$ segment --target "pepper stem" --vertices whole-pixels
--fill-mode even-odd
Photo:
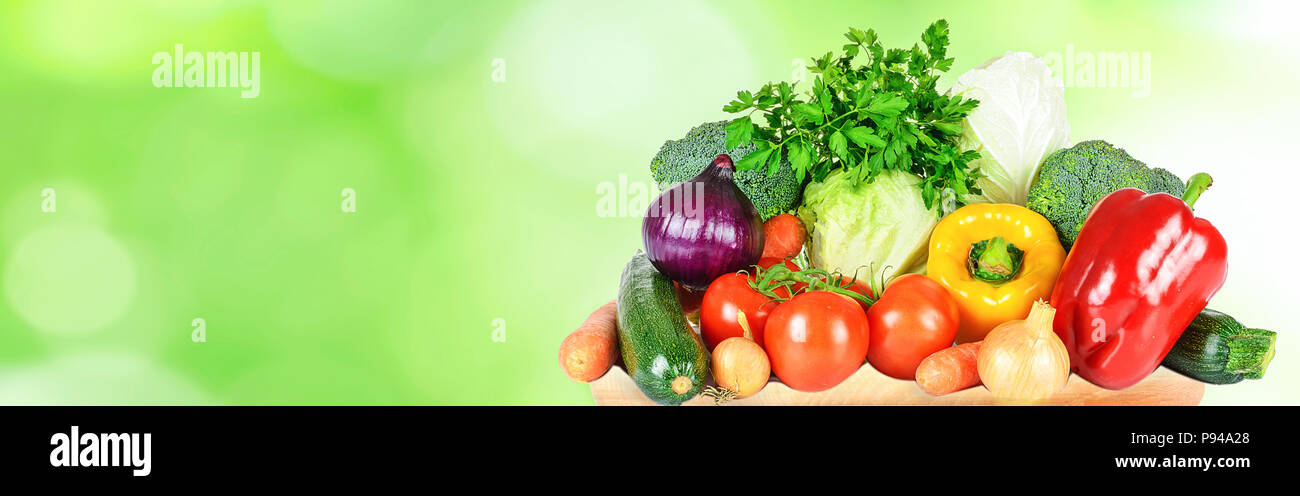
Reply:
[[[1189,178],[1185,192],[1181,199],[1192,209],[1195,203],[1201,195],[1212,185],[1213,181],[1212,177],[1208,174],[1204,173],[1197,173]]]
[[[1022,264],[1024,252],[1003,238],[999,236],[994,238],[978,242],[971,245],[967,262],[969,272],[972,277],[985,282],[997,284],[1011,280],[1016,276]]]

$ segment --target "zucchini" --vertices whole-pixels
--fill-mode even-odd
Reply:
[[[654,268],[644,253],[637,253],[622,272],[617,304],[619,344],[625,366],[629,375],[647,397],[661,405],[679,405],[697,395],[702,389],[708,376],[709,354],[698,335],[694,332],[684,316],[673,282]]]
[[[1184,332],[1163,361],[1163,365],[1184,375],[1211,384],[1232,384],[1247,379],[1260,379],[1275,354],[1276,333],[1268,330],[1247,328],[1231,316],[1206,308],[1198,315]]]

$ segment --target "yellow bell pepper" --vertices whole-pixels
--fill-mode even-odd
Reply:
[[[1039,214],[1019,205],[979,203],[960,208],[940,221],[930,237],[927,275],[947,288],[959,307],[960,319],[957,343],[979,341],[996,326],[1007,321],[1025,319],[1036,299],[1050,299],[1052,290],[1063,265],[1066,255],[1050,222]]]

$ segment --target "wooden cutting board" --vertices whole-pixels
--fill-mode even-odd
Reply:
[[[914,382],[891,378],[878,372],[868,364],[864,364],[857,372],[840,384],[828,390],[814,393],[796,391],[775,380],[754,396],[730,401],[728,405],[989,405],[998,404],[987,389],[980,386],[941,397],[930,396],[919,389]],[[1148,379],[1124,390],[1114,391],[1098,387],[1073,374],[1064,389],[1044,403],[1048,405],[1150,405],[1167,406],[1199,404],[1204,394],[1204,384],[1160,366]],[[654,406],[653,402],[643,395],[621,366],[615,366],[599,379],[589,383],[596,405],[629,406]],[[684,404],[693,406],[712,405],[714,399],[700,395]]]

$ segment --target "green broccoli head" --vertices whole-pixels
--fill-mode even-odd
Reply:
[[[651,176],[663,188],[693,178],[706,168],[718,154],[726,153],[737,161],[756,149],[756,145],[743,145],[727,150],[725,146],[727,120],[702,124],[690,130],[683,139],[666,141],[650,164]],[[783,159],[775,174],[769,177],[766,169],[737,171],[734,177],[738,187],[753,203],[764,221],[774,216],[791,211],[797,206],[803,191],[789,162]]]
[[[1074,243],[1093,205],[1109,193],[1128,187],[1138,188],[1149,193],[1162,192],[1181,197],[1186,187],[1182,180],[1168,170],[1149,167],[1123,150],[1101,140],[1080,142],[1071,148],[1056,151],[1045,160],[1028,195],[1027,207],[1043,216],[1054,225],[1063,247],[1068,250]]]

